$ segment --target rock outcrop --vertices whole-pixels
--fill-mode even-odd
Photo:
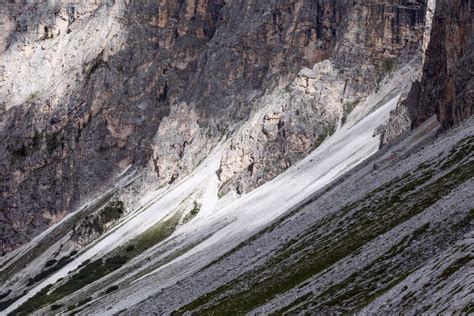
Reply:
[[[246,192],[268,181],[306,155],[324,141],[326,137],[332,134],[354,107],[396,69],[410,62],[417,63],[420,68],[425,32],[425,13],[427,3],[413,2],[408,5],[389,4],[376,1],[355,3],[350,11],[344,17],[335,30],[335,45],[326,52],[325,60],[318,62],[311,68],[305,68],[288,84],[280,86],[258,100],[264,106],[257,106],[258,111],[232,139],[230,149],[224,155],[219,176],[223,183],[222,194],[233,188],[240,192]]]
[[[378,86],[377,82],[399,65],[406,64],[419,53],[424,32],[426,1],[325,1],[295,0],[283,2],[250,1],[196,0],[148,2],[103,0],[93,2],[59,1],[54,3],[13,1],[2,8],[0,44],[1,164],[1,220],[0,250],[8,251],[24,243],[111,184],[114,176],[131,165],[156,175],[160,186],[168,185],[192,171],[224,137],[232,138],[221,165],[222,193],[231,190],[246,192],[267,181],[301,158],[322,141],[343,119],[345,111]],[[328,91],[326,84],[334,84]]]
[[[473,3],[469,0],[438,0],[433,22],[432,37],[426,53],[421,81],[414,84],[408,97],[397,113],[395,113],[382,143],[386,143],[410,128],[416,128],[430,117],[436,114],[444,130],[452,127],[467,119],[473,112],[474,86],[473,76],[474,70]],[[402,126],[396,123],[402,121]]]

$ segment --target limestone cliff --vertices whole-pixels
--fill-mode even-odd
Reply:
[[[156,179],[156,186],[167,186],[192,171],[224,137],[232,138],[231,144],[225,151],[219,173],[222,194],[228,191],[246,192],[267,181],[303,157],[344,121],[345,115],[397,67],[408,63],[419,54],[424,36],[426,1],[328,1],[324,0],[260,1],[187,0],[175,1],[104,1],[69,1],[9,2],[1,11],[0,60],[1,191],[2,197],[0,219],[2,226],[0,245],[1,251],[8,251],[24,243],[109,186],[117,174],[131,166]]]
[[[473,75],[474,71],[473,67],[474,63],[473,6],[472,0],[438,0],[433,20],[432,37],[426,53],[422,76],[413,86],[405,102],[399,106],[392,115],[389,123],[383,134],[382,145],[387,144],[401,134],[411,128],[415,128],[435,114],[445,130],[459,124],[471,116],[473,112],[474,86]]]
[[[452,1],[442,0],[438,5],[434,18],[432,31],[433,37],[427,52],[427,56],[421,84],[413,90],[414,99],[408,106],[412,120],[412,126],[415,127],[419,125],[430,116],[435,113],[445,129],[458,124],[470,116],[473,111],[474,87],[473,75],[474,71],[474,62],[473,3],[469,0],[456,0]]]

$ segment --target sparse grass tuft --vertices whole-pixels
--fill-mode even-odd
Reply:
[[[202,206],[203,205],[195,201],[193,203],[193,207],[191,211],[184,217],[183,222],[184,223],[186,223],[193,219],[199,212]]]
[[[104,208],[101,212],[101,216],[103,219],[104,223],[108,223],[115,220],[119,219],[123,214],[125,211],[124,203],[121,201],[114,201],[112,202],[111,202],[106,206]]]
[[[393,59],[391,58],[387,58],[383,60],[383,70],[385,74],[391,74],[395,69],[395,63]]]
[[[342,126],[346,121],[348,116],[355,108],[359,103],[360,105],[361,99],[359,98],[351,102],[344,103],[343,106],[343,114],[341,122]]]
[[[449,278],[452,275],[459,270],[465,265],[474,259],[474,257],[468,255],[459,259],[447,268],[441,273],[439,277],[441,280],[445,280]]]
[[[26,98],[25,103],[30,104],[39,96],[39,92],[38,91],[34,91],[36,92],[33,92]]]

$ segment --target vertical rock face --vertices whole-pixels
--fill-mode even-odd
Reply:
[[[305,68],[288,84],[275,89],[264,98],[258,98],[257,112],[232,138],[231,147],[226,151],[222,160],[219,177],[222,182],[221,193],[234,189],[238,192],[246,192],[266,182],[306,155],[334,132],[338,125],[343,124],[345,116],[365,97],[377,87],[377,83],[397,68],[404,65],[421,53],[421,43],[424,35],[426,3],[421,1],[406,3],[401,2],[388,4],[381,1],[353,2],[335,29],[334,34],[335,43],[324,55],[326,60],[318,62],[310,68]],[[333,12],[336,8],[324,12]]]
[[[418,53],[424,30],[425,1],[320,1],[302,0],[281,1],[168,0],[159,2],[123,1],[94,1],[12,2],[3,7],[0,16],[0,96],[1,220],[0,249],[8,251],[27,241],[111,183],[113,176],[130,165],[145,168],[157,176],[160,185],[171,183],[191,171],[225,135],[232,139],[221,163],[222,190],[248,191],[267,181],[302,157],[321,142],[343,120],[346,106],[355,104],[377,86],[377,82],[399,65],[405,64]]]
[[[472,78],[474,71],[474,58],[473,17],[474,3],[470,0],[439,0],[433,22],[432,38],[426,54],[426,59],[421,84],[417,84],[411,93],[411,97],[407,105],[412,123],[414,128],[436,113],[444,129],[460,123],[473,113],[474,85]]]

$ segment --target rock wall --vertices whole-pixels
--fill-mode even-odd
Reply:
[[[428,48],[421,83],[416,85],[412,91],[411,98],[407,103],[408,108],[413,127],[417,127],[429,117],[436,114],[443,128],[446,129],[458,124],[473,114],[474,84],[473,78],[474,68],[474,58],[473,15],[474,5],[471,0],[439,0],[433,22],[432,39]]]
[[[263,98],[257,98],[257,112],[232,138],[229,150],[225,151],[221,164],[219,177],[222,183],[221,194],[234,190],[240,193],[247,192],[268,181],[306,155],[320,144],[342,124],[351,110],[371,92],[375,90],[382,79],[390,75],[397,67],[401,67],[422,54],[422,46],[425,28],[425,13],[427,3],[421,1],[408,3],[399,2],[390,4],[380,1],[353,2],[351,10],[344,15],[334,32],[335,44],[328,52],[323,60],[308,68],[304,67],[289,83],[275,88]],[[416,62],[421,68],[421,57]]]
[[[155,174],[160,186],[172,183],[192,170],[224,136],[232,138],[231,145],[225,150],[220,176],[223,191],[234,190],[245,192],[270,179],[309,152],[344,119],[344,104],[353,104],[377,86],[377,82],[396,67],[409,61],[418,53],[423,32],[426,1],[330,1],[326,0],[256,1],[193,0],[167,1],[58,1],[35,2],[14,1],[1,8],[0,21],[3,31],[0,37],[0,138],[1,177],[0,250],[8,251],[24,243],[111,184],[115,175],[131,165]]]

